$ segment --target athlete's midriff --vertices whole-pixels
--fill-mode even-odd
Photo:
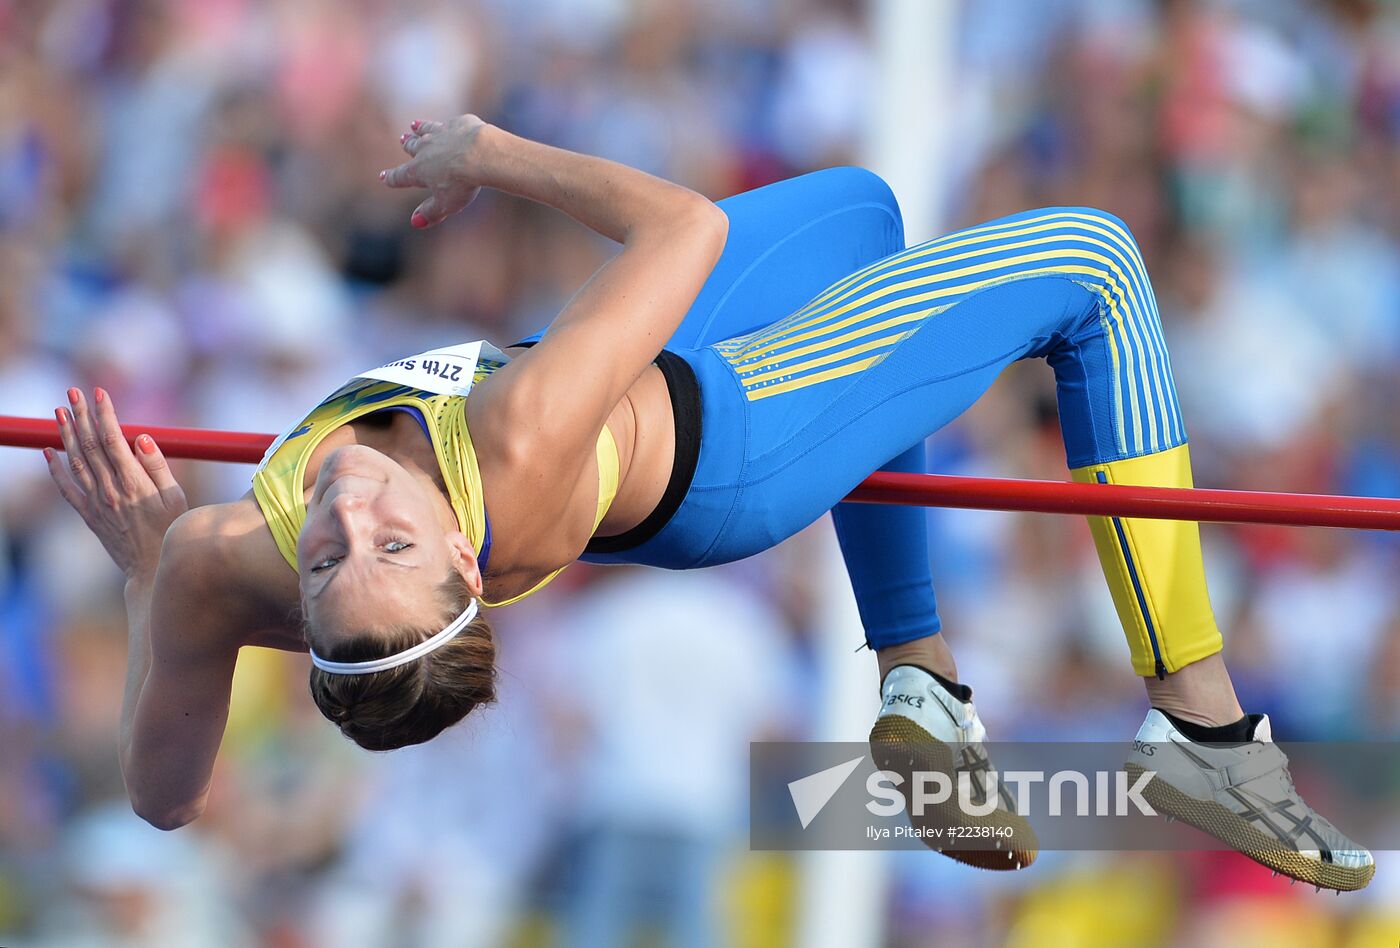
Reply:
[[[675,452],[675,431],[670,397],[664,377],[658,367],[650,366],[642,375],[611,414],[608,424],[617,443],[619,456],[619,490],[608,513],[595,532],[595,536],[614,536],[632,529],[650,514],[660,501],[670,478]]]
[[[640,523],[659,504],[670,476],[674,452],[674,432],[669,393],[662,373],[654,366],[647,369],[611,413],[607,422],[618,452],[618,491],[602,522],[593,530],[598,494],[598,472],[595,464],[588,464],[559,506],[542,503],[540,497],[521,494],[519,473],[495,466],[488,451],[478,453],[486,511],[492,527],[493,544],[487,602],[496,602],[528,590],[546,576],[577,559],[592,536],[608,536],[623,533]]]

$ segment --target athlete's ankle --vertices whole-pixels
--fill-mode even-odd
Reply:
[[[1149,700],[1152,706],[1179,719],[1208,727],[1220,727],[1238,722],[1245,714],[1238,700],[1222,657],[1217,653],[1181,668],[1160,680],[1154,677],[1144,679]]]
[[[1237,720],[1223,725],[1207,725],[1178,716],[1172,712],[1157,707],[1158,712],[1164,715],[1179,732],[1192,741],[1199,743],[1241,744],[1253,740],[1255,724],[1264,717],[1260,715],[1251,716],[1242,714]]]
[[[1247,716],[1244,711],[1236,702],[1225,702],[1215,703],[1205,706],[1184,706],[1179,703],[1152,698],[1151,705],[1171,718],[1208,728],[1215,728],[1235,724]]]
[[[956,664],[942,633],[932,635],[876,650],[880,679],[882,683],[891,669],[900,665],[914,665],[922,667],[954,682],[958,681]]]

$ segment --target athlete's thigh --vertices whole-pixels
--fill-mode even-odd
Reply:
[[[766,360],[735,346],[714,347],[734,372],[730,400],[737,404],[735,426],[746,433],[741,487],[722,541],[748,553],[780,541],[834,506],[859,482],[889,460],[952,421],[983,394],[1003,368],[1019,358],[1040,354],[1045,341],[1077,324],[1097,303],[1092,291],[1068,279],[1053,276],[1013,281],[979,290],[947,308],[921,318],[907,331],[891,336],[877,330],[814,350],[811,343],[785,350],[798,355],[772,356],[774,364],[754,369]],[[841,338],[823,334],[825,341]]]

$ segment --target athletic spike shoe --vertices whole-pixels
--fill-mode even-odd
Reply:
[[[1194,742],[1181,733],[1165,715],[1153,708],[1139,731],[1126,766],[1129,781],[1135,782],[1144,771],[1156,772],[1141,796],[1159,813],[1185,821],[1280,874],[1327,889],[1350,891],[1366,887],[1375,872],[1372,853],[1344,835],[1303,801],[1293,785],[1286,755],[1273,743],[1267,715],[1252,715],[1254,739],[1237,745]]]
[[[964,686],[960,695],[955,695],[926,670],[909,664],[892,668],[882,684],[882,706],[869,738],[873,759],[879,768],[899,774],[903,779],[898,788],[904,798],[911,825],[920,832],[925,845],[956,860],[984,869],[1013,870],[1031,865],[1038,852],[1038,840],[1026,819],[1016,813],[1014,798],[1009,789],[997,780],[998,807],[985,816],[966,814],[956,804],[960,773],[968,775],[974,804],[987,803],[988,776],[996,774],[983,745],[987,735],[971,700],[971,691]],[[947,804],[926,805],[921,816],[915,815],[910,793],[915,773],[939,772],[947,776],[954,791]]]

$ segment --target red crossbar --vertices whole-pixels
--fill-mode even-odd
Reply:
[[[123,432],[130,443],[143,432],[155,439],[167,457],[214,461],[256,463],[274,439],[274,435],[172,427],[123,425]],[[62,448],[56,420],[10,416],[0,416],[0,445],[40,449],[47,447]]]
[[[1235,523],[1260,523],[1390,530],[1400,530],[1400,499],[1245,491],[1088,484],[1066,482],[878,472],[870,476],[845,499],[852,502]],[[256,463],[274,439],[273,435],[200,429],[123,425],[128,441],[145,432],[155,439],[167,457],[230,462]],[[56,421],[0,415],[0,445],[32,448],[61,447]]]

